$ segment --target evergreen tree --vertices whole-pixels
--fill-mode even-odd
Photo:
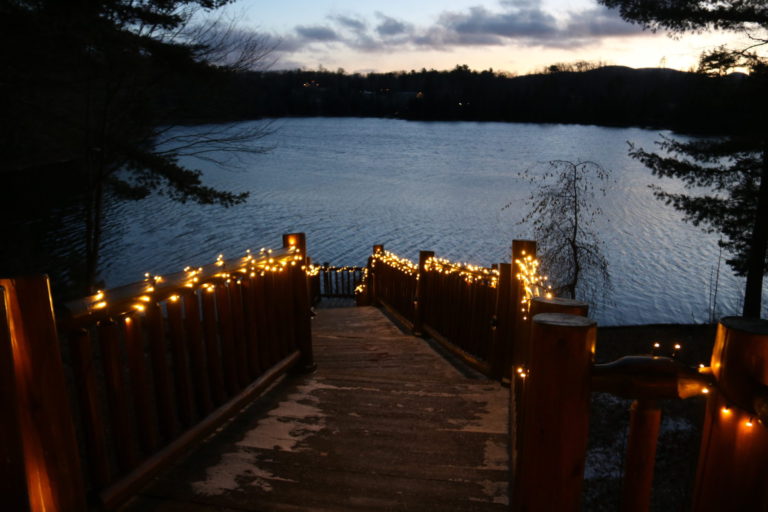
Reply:
[[[264,40],[240,34],[218,23],[197,24],[200,16],[227,4],[230,0],[5,0],[0,5],[0,44],[5,48],[0,58],[0,105],[5,117],[0,135],[4,137],[0,171],[31,174],[36,168],[56,166],[66,170],[83,206],[84,231],[83,268],[74,281],[92,290],[97,283],[107,198],[139,200],[154,192],[177,200],[229,206],[243,202],[248,194],[237,194],[208,187],[201,182],[201,172],[181,165],[178,159],[182,154],[210,150],[259,150],[246,143],[264,134],[258,131],[230,133],[210,131],[195,139],[168,140],[169,126],[185,118],[180,98],[191,91],[213,104],[232,71],[250,67],[265,54]]]
[[[765,121],[768,117],[768,64],[753,50],[768,43],[768,4],[763,0],[598,0],[605,6],[618,8],[622,17],[652,30],[667,29],[677,33],[716,29],[747,33],[753,43],[749,48],[736,49],[718,48],[703,54],[700,60],[700,71],[705,74],[722,74],[735,68],[748,69],[750,73],[743,83],[742,92],[751,102],[753,116],[726,137],[716,140],[696,141],[687,143],[666,139],[659,143],[662,154],[631,148],[630,154],[644,163],[658,176],[680,178],[688,188],[705,187],[710,193],[675,194],[656,188],[655,195],[685,213],[686,220],[723,235],[722,247],[728,250],[732,256],[727,261],[737,274],[746,276],[743,316],[756,318],[760,316],[764,273],[768,271],[768,130]]]

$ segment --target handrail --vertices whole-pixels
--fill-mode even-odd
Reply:
[[[297,247],[286,247],[275,250],[263,249],[256,256],[247,251],[246,256],[225,260],[221,254],[214,262],[198,267],[187,267],[183,270],[164,276],[147,274],[144,281],[137,282],[98,292],[89,296],[67,302],[64,306],[64,310],[72,327],[85,322],[94,322],[112,316],[118,316],[137,311],[142,312],[147,303],[158,300],[165,300],[178,293],[199,287],[218,278],[228,278],[233,274],[248,275],[252,273],[273,270],[302,261],[303,256]]]
[[[647,400],[682,399],[709,393],[716,385],[716,381],[707,368],[697,370],[677,360],[668,357],[638,355],[623,357],[610,363],[593,365],[591,372],[592,392],[606,392],[622,398]]]
[[[437,258],[430,251],[420,251],[418,264],[375,246],[368,267],[368,275],[357,290],[364,301],[385,306],[417,334],[428,335],[478,369],[503,380],[509,377],[512,398],[510,406],[514,481],[513,510],[576,509],[579,504],[591,392],[604,392],[632,400],[621,502],[621,511],[645,511],[650,505],[654,460],[661,419],[659,401],[704,396],[708,400],[693,502],[693,511],[760,508],[768,499],[763,475],[768,474],[768,428],[757,428],[758,422],[768,427],[768,375],[763,371],[768,365],[768,321],[721,320],[710,367],[691,368],[673,357],[660,357],[654,354],[627,356],[606,364],[593,364],[594,326],[586,319],[587,305],[576,301],[552,297],[538,271],[534,243],[516,240],[513,247],[514,274],[509,263],[487,268]],[[495,291],[493,299],[486,292]]]
[[[105,291],[68,303],[56,326],[47,278],[0,280],[0,362],[2,403],[19,403],[9,413],[9,423],[22,427],[3,439],[25,446],[19,462],[14,453],[10,463],[0,466],[0,480],[22,483],[0,497],[0,508],[17,510],[22,502],[31,512],[85,510],[86,488],[92,493],[90,499],[109,509],[117,506],[176,458],[192,443],[202,439],[288,370],[310,371],[314,367],[311,338],[309,290],[305,236],[301,233],[284,234],[282,249],[226,260],[221,256],[210,264],[165,276],[148,276],[144,281]],[[58,339],[69,344],[67,363],[72,371],[65,371]],[[70,398],[64,375],[72,375],[76,395]],[[84,430],[80,436],[74,436],[74,425]],[[0,454],[4,457],[5,443],[0,441]],[[78,437],[86,446],[77,447]],[[73,397],[78,407],[69,406]]]
[[[382,304],[418,336],[426,334],[479,371],[500,380],[509,379],[509,366],[521,356],[515,352],[514,338],[525,335],[531,298],[540,293],[542,278],[537,273],[537,262],[535,258],[535,242],[515,240],[513,244],[512,261],[516,262],[516,274],[509,263],[486,267],[439,258],[430,251],[420,251],[418,263],[385,250],[383,245],[375,245],[369,261],[367,275],[356,289],[359,304]]]

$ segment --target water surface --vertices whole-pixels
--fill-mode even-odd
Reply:
[[[650,150],[660,132],[633,128],[611,128],[591,126],[458,122],[415,122],[387,119],[333,118],[296,118],[274,120],[275,133],[263,142],[275,148],[264,155],[241,155],[239,165],[224,168],[188,157],[184,164],[204,171],[207,185],[251,193],[247,204],[228,209],[215,206],[183,205],[158,197],[117,206],[110,228],[117,241],[105,249],[107,285],[112,286],[140,279],[144,272],[165,273],[212,261],[219,252],[231,257],[242,255],[245,249],[279,245],[282,232],[306,231],[310,256],[317,262],[363,265],[373,244],[383,243],[387,249],[415,260],[419,250],[434,250],[438,256],[485,265],[508,260],[511,239],[532,237],[529,227],[518,223],[525,213],[529,187],[517,174],[525,169],[544,170],[547,160],[592,160],[613,171],[616,182],[602,204],[605,215],[597,227],[605,243],[615,288],[610,304],[601,304],[594,315],[602,325],[708,321],[712,272],[718,261],[717,238],[682,222],[680,213],[654,199],[648,184],[659,183],[672,190],[681,189],[677,181],[659,181],[644,167],[627,156],[627,140]],[[739,314],[743,280],[733,277],[723,263],[718,292],[718,313]]]

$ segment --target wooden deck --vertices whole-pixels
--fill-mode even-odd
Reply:
[[[424,340],[403,334],[376,308],[320,309],[312,327],[317,370],[315,374],[287,377],[125,506],[126,511],[423,511],[506,511],[508,500],[508,391],[496,383],[451,365]]]

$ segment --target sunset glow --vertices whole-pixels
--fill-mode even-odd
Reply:
[[[708,33],[678,37],[646,31],[621,19],[616,12],[597,4],[596,0],[492,0],[451,2],[449,8],[442,2],[430,1],[417,3],[400,1],[373,4],[340,0],[332,2],[312,2],[298,0],[265,5],[254,0],[240,0],[229,8],[228,16],[236,18],[241,27],[268,34],[277,45],[270,62],[272,69],[343,69],[347,72],[380,72],[427,69],[445,70],[463,63],[476,70],[490,69],[517,74],[534,72],[554,63],[584,60],[633,67],[665,67],[684,70],[694,67],[701,52],[722,44],[746,46],[744,39],[728,33]]]

